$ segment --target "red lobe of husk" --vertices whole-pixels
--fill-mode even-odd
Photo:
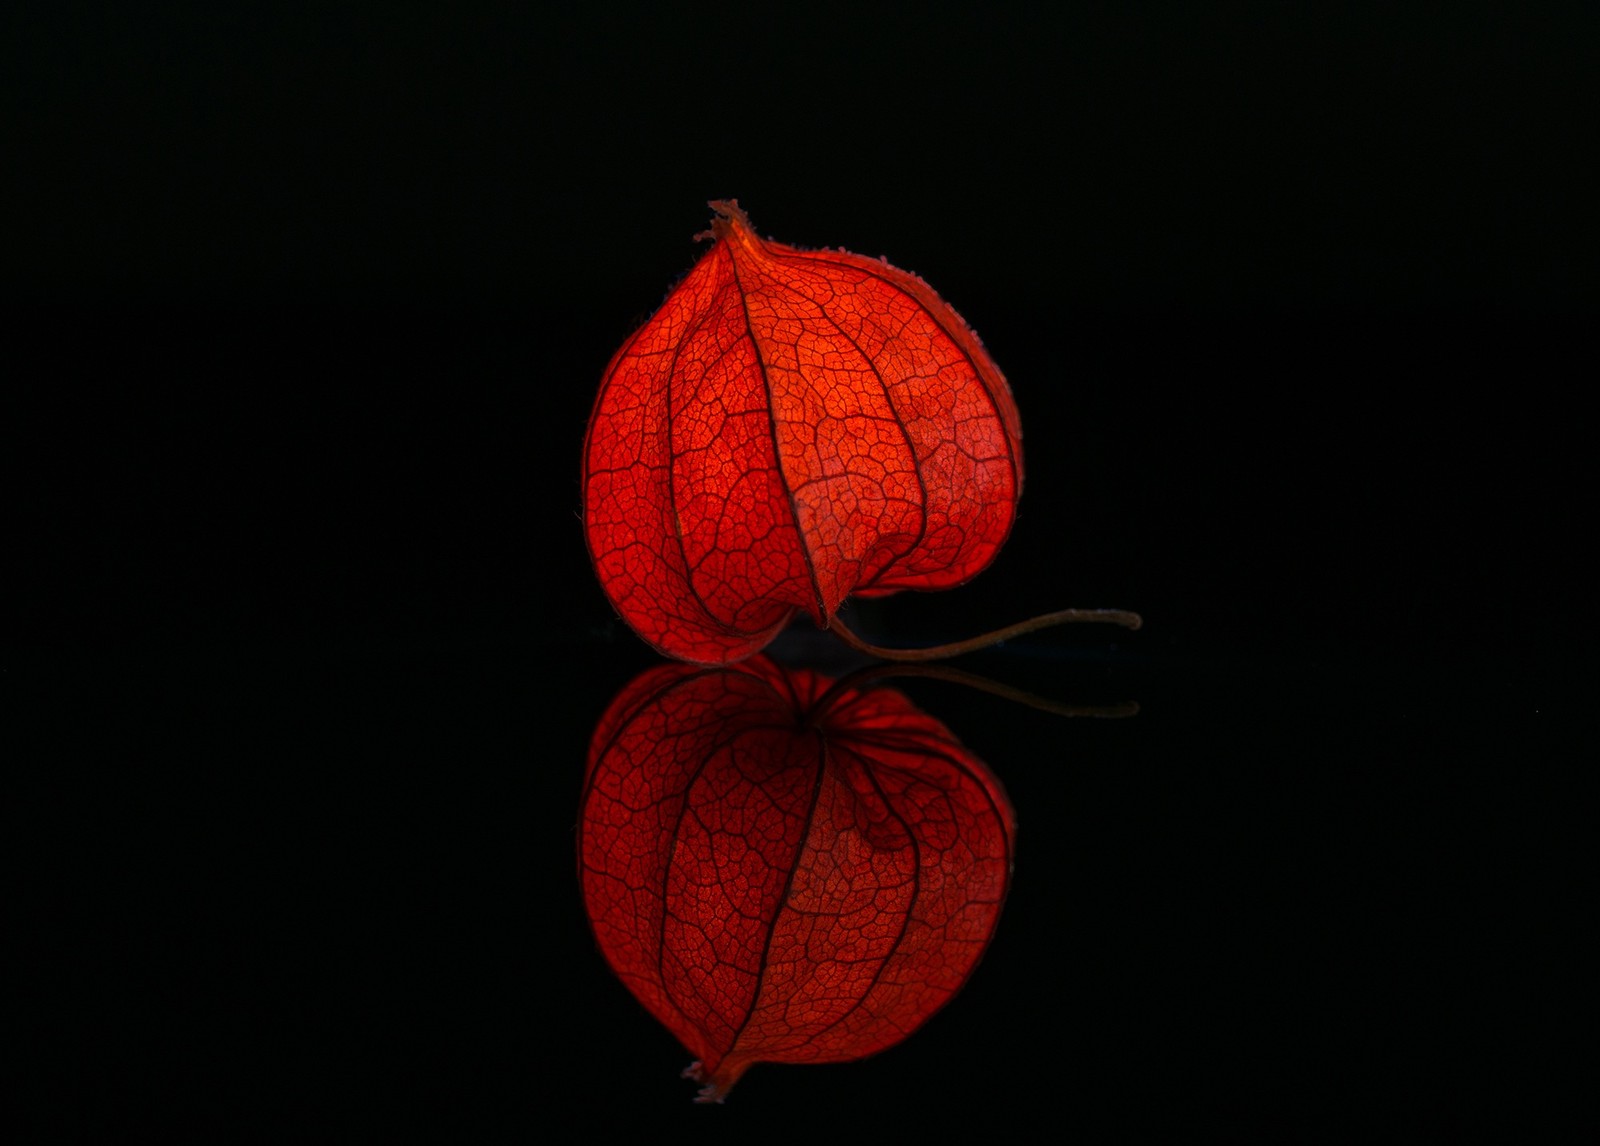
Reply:
[[[646,324],[620,348],[605,372],[588,431],[584,470],[584,518],[589,549],[602,586],[620,615],[662,654],[699,663],[725,663],[756,653],[801,609],[825,628],[846,596],[957,586],[988,565],[1008,535],[1022,484],[1021,427],[1008,384],[967,324],[920,279],[885,262],[840,251],[802,250],[758,238],[735,202],[714,202],[713,245]]]
[[[941,725],[893,690],[838,688],[826,677],[757,659],[717,669],[667,664],[640,675],[611,703],[591,743],[579,830],[580,869],[587,910],[603,955],[631,991],[699,1059],[689,1073],[705,1084],[700,1101],[718,1101],[755,1062],[821,1063],[860,1058],[899,1043],[965,983],[993,934],[1009,883],[1015,827],[1013,814],[997,778]]]

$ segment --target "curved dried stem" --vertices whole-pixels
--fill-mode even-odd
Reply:
[[[966,640],[920,649],[894,649],[871,645],[850,630],[835,616],[829,626],[847,645],[867,655],[898,662],[920,662],[941,660],[990,647],[1010,639],[1042,629],[1068,623],[1098,623],[1113,624],[1131,630],[1138,630],[1143,623],[1140,615],[1131,611],[1112,609],[1065,609],[1036,617]]]

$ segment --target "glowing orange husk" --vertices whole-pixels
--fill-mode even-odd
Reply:
[[[840,251],[802,250],[758,238],[737,203],[717,201],[708,251],[647,323],[619,350],[605,372],[585,443],[583,507],[587,543],[601,584],[617,611],[638,634],[667,656],[702,663],[726,663],[757,652],[800,610],[826,628],[846,597],[960,585],[991,562],[1010,532],[1023,476],[1019,417],[1005,379],[967,324],[919,278],[880,261]]]

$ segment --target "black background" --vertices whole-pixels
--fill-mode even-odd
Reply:
[[[1524,1126],[1586,1076],[1549,1049],[1582,1012],[1564,974],[1593,901],[1580,895],[1583,746],[1572,729],[1594,690],[1592,346],[1600,277],[1593,22],[1578,5],[1512,13],[1481,4],[813,8],[778,15],[729,7],[348,4],[144,6],[7,14],[5,307],[17,318],[5,388],[16,444],[6,677],[18,713],[19,937],[42,958],[23,982],[30,1058],[63,1087],[34,1112],[36,1137],[501,1139],[555,1130],[768,1134],[1007,1133],[1035,1123],[1105,1139],[1212,1134],[1315,1141]],[[901,1047],[858,1065],[756,1068],[721,1111],[692,1108],[681,1049],[629,997],[594,950],[577,892],[573,842],[584,747],[610,696],[656,658],[615,618],[590,571],[579,522],[580,440],[608,357],[698,256],[710,198],[738,197],[763,235],[883,256],[922,275],[973,324],[1009,377],[1023,417],[1029,477],[1014,535],[994,567],[958,591],[878,602],[859,623],[904,644],[954,637],[1069,604],[1140,609],[1143,632],[1050,632],[971,659],[966,666],[1061,699],[1141,701],[1133,721],[1065,721],[941,683],[905,686],[1002,775],[1022,824],[1015,884],[997,939],[965,993]]]

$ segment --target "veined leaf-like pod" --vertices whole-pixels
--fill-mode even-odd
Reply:
[[[759,656],[740,665],[712,668],[667,664],[640,675],[611,703],[592,739],[580,818],[579,857],[585,902],[600,948],[622,981],[698,1060],[688,1073],[705,1085],[699,1101],[718,1101],[755,1062],[819,1063],[856,1059],[890,1047],[915,1030],[965,983],[993,935],[1009,884],[1015,831],[1014,815],[997,778],[944,727],[894,690],[841,688],[814,672],[784,669]]]
[[[585,447],[583,509],[588,546],[601,584],[617,611],[638,634],[667,656],[702,663],[726,663],[759,651],[799,610],[826,628],[845,597],[960,585],[990,563],[1009,534],[1023,477],[1020,421],[1005,379],[967,324],[919,278],[880,261],[840,251],[802,250],[758,238],[737,203],[717,201],[710,248],[649,321],[620,348],[604,374]]]

